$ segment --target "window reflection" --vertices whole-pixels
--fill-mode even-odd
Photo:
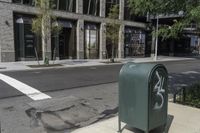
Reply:
[[[23,0],[23,4],[28,5],[34,5],[34,0]]]
[[[114,5],[119,5],[119,0],[106,0],[106,17],[108,17],[110,10]]]
[[[66,10],[66,6],[67,8],[66,3],[67,5],[67,0],[59,0],[59,10]]]
[[[17,3],[27,5],[33,6],[35,2],[35,0],[12,0],[13,3]]]
[[[54,9],[66,11],[71,12],[75,12],[76,10],[76,0],[53,0],[54,5]]]
[[[125,44],[124,48],[125,52],[125,57],[141,56],[145,56],[145,47],[146,37],[145,33],[141,30],[130,27],[127,27],[125,30]]]
[[[85,58],[88,59],[95,59],[99,58],[99,30],[97,25],[95,24],[86,24],[85,27]]]
[[[86,14],[90,15],[99,16],[100,4],[100,0],[83,0],[83,7],[84,5],[83,9],[83,13]]]
[[[141,22],[145,22],[146,21],[146,17],[144,16],[139,16],[131,13],[131,10],[128,3],[129,0],[125,0],[124,13],[124,18],[125,20],[129,20]]]
[[[13,0],[13,3],[22,3],[22,0]]]
[[[63,11],[74,12],[76,11],[76,0],[52,0],[49,2],[51,2],[50,4],[52,9],[61,10]],[[13,3],[17,3],[21,4],[34,6],[35,4],[35,0],[12,0]]]

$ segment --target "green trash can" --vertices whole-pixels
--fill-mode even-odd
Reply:
[[[125,123],[129,126],[145,131],[147,133],[153,129],[162,126],[166,125],[167,121],[168,99],[168,74],[167,70],[164,65],[160,64],[152,64],[144,63],[140,64],[132,63],[126,63],[122,68],[120,72],[119,79],[119,132],[121,132],[121,122]]]

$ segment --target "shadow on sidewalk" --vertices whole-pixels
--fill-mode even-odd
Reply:
[[[153,131],[148,132],[151,133],[168,133],[174,118],[174,116],[170,115],[168,115],[168,118],[166,126],[162,126],[152,130]],[[123,130],[126,129],[134,133],[143,133],[145,132],[141,130],[136,128],[131,127],[127,125],[124,127],[123,126],[122,133],[123,133]]]

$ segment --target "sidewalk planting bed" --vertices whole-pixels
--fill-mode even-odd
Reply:
[[[181,93],[177,100],[177,104],[178,103],[194,107],[199,108],[200,108],[200,82],[195,84],[194,84],[188,87],[185,87]]]
[[[42,65],[28,65],[28,67],[35,68],[49,67],[55,67],[62,66],[64,65],[58,64],[50,64],[48,65],[44,64]]]

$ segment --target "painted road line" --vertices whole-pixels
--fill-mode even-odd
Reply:
[[[182,72],[182,74],[200,74],[199,72],[195,71],[185,71],[187,72]]]
[[[16,89],[29,97],[34,100],[37,100],[50,99],[51,97],[45,94],[34,88],[23,83],[22,82],[15,79],[6,75],[2,74],[0,74],[0,80],[4,81],[5,82]]]

